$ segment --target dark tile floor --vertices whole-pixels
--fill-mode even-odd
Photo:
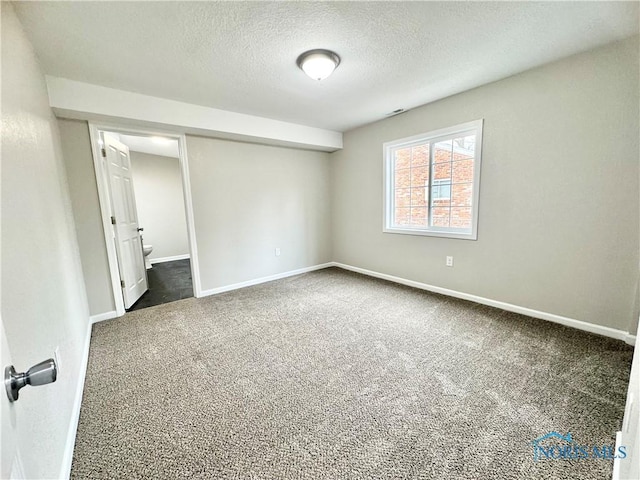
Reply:
[[[180,260],[155,264],[152,268],[147,271],[149,290],[143,294],[140,298],[128,311],[133,311],[186,298],[193,297],[192,277],[189,259]]]

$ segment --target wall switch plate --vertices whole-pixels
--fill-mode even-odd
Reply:
[[[451,267],[453,267],[453,256],[446,256],[446,266]]]
[[[279,257],[281,253],[281,249],[279,248],[275,248],[275,254],[276,258],[278,255]]]

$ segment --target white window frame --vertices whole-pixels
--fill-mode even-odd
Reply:
[[[483,129],[483,118],[454,126],[384,143],[383,150],[383,232],[399,234],[442,237],[460,239],[477,240],[477,230],[479,206],[480,177],[482,157]],[[471,228],[467,230],[449,227],[437,227],[431,226],[414,228],[405,226],[399,227],[393,225],[394,203],[394,153],[395,149],[428,143],[433,144],[443,140],[447,140],[454,136],[473,132],[476,136],[473,178],[472,217]],[[432,166],[433,150],[431,147],[429,165]],[[429,205],[426,207],[430,210],[433,206]]]

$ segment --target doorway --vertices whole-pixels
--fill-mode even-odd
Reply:
[[[199,295],[199,277],[185,139],[184,135],[169,133],[90,124],[95,170],[115,303],[118,316],[130,311]]]

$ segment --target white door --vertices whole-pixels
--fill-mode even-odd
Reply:
[[[106,158],[110,194],[112,217],[112,223],[114,227],[115,242],[125,308],[131,307],[148,288],[142,243],[139,229],[128,147],[124,145],[112,136],[105,132],[103,154]]]
[[[17,410],[22,408],[22,404],[15,402],[11,403],[6,395],[4,385],[0,394],[2,396],[1,403],[0,415],[2,423],[1,437],[2,441],[0,478],[5,479],[24,479],[23,468],[17,444]],[[4,368],[12,363],[5,331],[4,327],[4,323],[1,324],[1,349],[2,373],[4,376]]]

